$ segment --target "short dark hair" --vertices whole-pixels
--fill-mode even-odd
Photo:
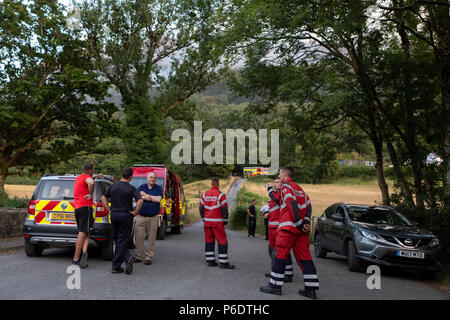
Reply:
[[[86,163],[83,167],[83,172],[86,172],[91,170],[94,169],[94,165],[91,163]]]
[[[212,178],[211,183],[213,186],[218,186],[219,184],[219,179],[217,177],[213,177],[215,178]]]
[[[132,169],[128,167],[129,168],[124,168],[122,171],[122,178],[127,179],[129,179],[133,174],[133,173]]]
[[[284,166],[279,170],[282,170],[286,172],[288,176],[289,177],[293,177],[294,173],[294,169],[290,166]]]

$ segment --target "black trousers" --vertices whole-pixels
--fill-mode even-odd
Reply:
[[[265,240],[268,240],[268,218],[266,218],[264,219],[265,231]]]
[[[115,248],[114,255],[112,262],[112,269],[119,269],[122,263],[128,260],[131,256],[128,247],[128,241],[132,231],[133,221],[134,216],[128,212],[111,212],[111,220],[113,235],[113,239],[115,244]]]
[[[251,236],[255,236],[256,226],[256,218],[249,218],[248,225],[248,235]]]

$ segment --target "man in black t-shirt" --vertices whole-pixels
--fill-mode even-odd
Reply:
[[[113,232],[113,239],[115,243],[115,250],[112,265],[112,273],[121,273],[125,271],[121,266],[122,262],[126,262],[126,268],[125,273],[129,275],[132,271],[135,258],[130,253],[128,249],[128,240],[131,234],[134,216],[138,215],[142,207],[143,203],[140,194],[135,187],[129,184],[132,178],[133,173],[131,168],[125,168],[122,172],[122,177],[120,181],[110,186],[102,197],[102,203],[105,208],[111,215],[111,221]],[[133,197],[137,202],[136,210],[133,212]],[[108,203],[108,198],[111,202],[111,209]]]
[[[248,237],[255,237],[256,225],[256,210],[255,206],[257,201],[258,200],[254,199],[251,204],[247,210],[248,216],[249,216],[248,227]]]

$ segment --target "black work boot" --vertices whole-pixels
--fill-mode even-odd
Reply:
[[[235,266],[228,263],[220,263],[219,266],[219,268],[226,269],[235,269]]]
[[[207,264],[209,267],[214,267],[218,266],[217,262],[215,261],[208,261]]]
[[[311,299],[317,299],[316,293],[316,289],[314,288],[309,287],[305,287],[305,289],[299,289],[298,294],[299,294],[303,296],[307,297]]]
[[[290,276],[285,275],[284,280],[285,283],[288,283],[293,281],[293,276],[289,275]]]
[[[281,288],[281,286],[274,286],[274,285],[270,283],[266,286],[260,287],[260,292],[272,294],[278,295],[282,295]]]

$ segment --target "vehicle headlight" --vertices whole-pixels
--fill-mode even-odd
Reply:
[[[365,237],[371,240],[376,241],[384,241],[384,239],[378,235],[372,233],[364,230],[361,230],[361,234]]]
[[[439,243],[438,237],[437,239],[436,237],[432,239],[429,244],[430,247],[434,247],[440,244]]]

